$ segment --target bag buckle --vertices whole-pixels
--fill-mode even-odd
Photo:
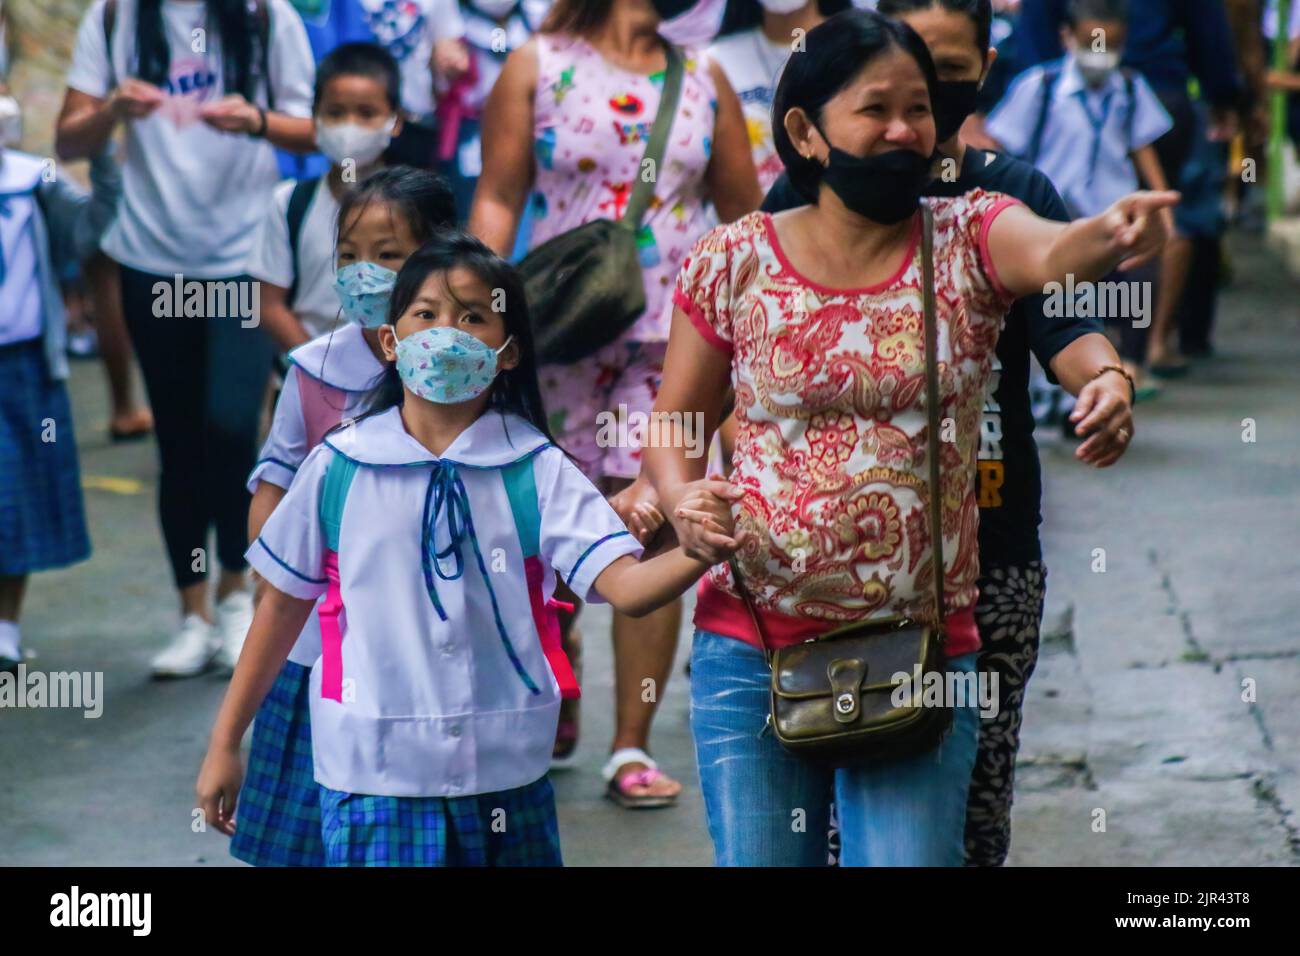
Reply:
[[[827,667],[827,676],[831,684],[834,719],[840,723],[851,723],[858,718],[860,710],[860,689],[867,672],[867,664],[862,658],[834,659]]]

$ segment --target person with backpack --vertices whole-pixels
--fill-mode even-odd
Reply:
[[[284,181],[275,187],[272,202],[258,229],[246,271],[261,283],[262,325],[280,350],[287,352],[338,327],[339,301],[334,289],[335,229],[342,196],[372,172],[385,166],[384,153],[402,127],[398,65],[388,52],[374,43],[347,43],[336,48],[322,59],[317,70],[313,108],[317,143],[332,165],[326,174],[316,178]]]
[[[1073,219],[1096,215],[1142,184],[1153,190],[1166,190],[1167,179],[1153,144],[1172,128],[1172,120],[1145,79],[1138,73],[1121,65],[1127,28],[1127,4],[1122,0],[1074,0],[1069,11],[1068,54],[1062,59],[1028,69],[1013,82],[1004,99],[989,116],[985,127],[987,134],[1009,152],[1035,165],[1053,181]],[[1143,315],[1104,316],[1118,328],[1124,371],[1138,383],[1138,400],[1155,393],[1139,386],[1152,314]],[[1102,280],[1154,284],[1155,268]],[[1149,311],[1154,301],[1153,295],[1144,297]],[[1163,214],[1173,232],[1172,213]]]
[[[362,414],[386,375],[388,366],[379,343],[378,325],[384,320],[396,271],[420,245],[454,223],[454,204],[447,183],[435,173],[400,166],[378,170],[344,195],[337,216],[337,243],[331,226],[331,275],[328,286],[345,324],[293,350],[268,436],[247,485],[252,495],[248,540],[256,540],[267,520],[284,497],[303,461],[324,435],[346,418]],[[231,855],[254,865],[323,865],[324,859],[317,787],[311,775],[312,758],[307,686],[310,669],[322,652],[319,618],[313,613],[261,707],[253,724],[248,775],[240,795],[239,825],[231,844]],[[332,268],[337,244],[337,272]]]
[[[159,509],[163,535],[181,605],[181,627],[151,665],[156,677],[196,676],[218,656],[232,669],[253,611],[245,583],[248,496],[243,483],[255,460],[259,419],[272,360],[272,342],[259,330],[258,286],[243,273],[255,231],[279,178],[273,145],[301,151],[312,149],[311,95],[314,64],[300,19],[286,0],[96,0],[81,21],[56,134],[58,155],[70,159],[98,154],[120,124],[126,127],[122,201],[100,247],[120,265],[123,310],[153,411],[160,458]],[[215,622],[207,584],[209,565],[220,566]],[[216,560],[208,559],[208,534],[216,526]]]
[[[58,280],[68,262],[84,261],[94,254],[102,228],[113,217],[121,187],[117,164],[109,157],[99,157],[89,166],[93,191],[87,196],[45,158],[13,150],[13,131],[0,128],[0,383],[0,570],[0,672],[15,672],[25,656],[19,622],[29,575],[86,560],[91,550],[81,492],[76,443],[67,388],[66,317]]]
[[[585,600],[604,600],[637,616],[676,598],[708,568],[677,549],[640,561],[641,547],[600,493],[549,436],[538,383],[528,306],[519,273],[475,238],[444,230],[411,255],[397,275],[388,309],[378,309],[380,345],[390,365],[384,396],[372,412],[330,431],[305,461],[248,553],[269,584],[214,728],[195,791],[209,823],[224,833],[238,832],[244,823],[240,742],[249,721],[273,685],[313,608],[320,619],[321,651],[306,684],[325,862],[332,866],[561,865],[559,830],[548,770],[561,699],[579,692],[561,652],[552,592],[561,579]]]

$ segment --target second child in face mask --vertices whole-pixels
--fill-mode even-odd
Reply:
[[[331,162],[330,172],[318,179],[280,183],[256,237],[246,271],[261,282],[262,324],[281,350],[286,352],[330,331],[336,324],[339,304],[333,288],[335,265],[334,239],[340,203],[346,192],[384,164],[384,151],[403,126],[399,115],[400,85],[397,62],[382,48],[370,43],[341,44],[321,61],[317,73],[313,110],[318,146]]]
[[[453,224],[453,200],[447,183],[436,174],[400,165],[373,173],[344,196],[336,219],[327,234],[331,246],[337,244],[337,264],[323,290],[335,301],[336,328],[293,350],[269,435],[247,484],[253,494],[249,522],[249,540],[253,542],[286,492],[303,461],[327,432],[345,419],[359,415],[381,389],[390,366],[379,343],[378,326],[386,316],[396,273],[411,255],[436,232]],[[324,853],[319,824],[318,793],[313,777],[306,687],[309,669],[320,653],[320,628],[313,612],[254,723],[250,765],[260,767],[241,792],[239,825],[231,844],[232,855],[255,865],[323,865]]]

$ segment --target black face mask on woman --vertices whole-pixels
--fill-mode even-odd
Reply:
[[[904,221],[917,210],[922,192],[931,179],[931,158],[909,149],[896,149],[886,153],[859,158],[832,146],[822,179],[847,208],[875,222],[891,225]]]

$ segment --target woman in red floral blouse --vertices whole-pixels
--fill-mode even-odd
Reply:
[[[810,639],[846,622],[901,614],[926,619],[931,577],[919,197],[930,177],[936,134],[929,103],[936,76],[924,43],[909,27],[865,11],[836,15],[806,36],[806,52],[791,57],[773,103],[777,146],[793,183],[813,204],[774,216],[758,212],[713,230],[697,243],[678,277],[665,375],[655,411],[672,414],[702,413],[707,426],[716,426],[728,382],[734,387],[737,428],[731,483],[704,477],[705,461],[674,447],[647,448],[644,465],[683,544],[691,555],[718,562],[733,527],[748,540],[737,558],[772,647]],[[966,796],[979,728],[976,705],[958,706],[953,729],[936,751],[884,764],[825,771],[788,755],[764,728],[769,676],[751,623],[725,565],[718,564],[700,587],[692,663],[692,724],[709,822],[719,865],[824,864],[829,804],[837,803],[845,865],[961,865]],[[979,641],[973,617],[978,567],[974,478],[983,396],[1002,319],[1013,300],[1072,274],[1078,284],[1151,259],[1166,239],[1160,210],[1177,202],[1177,193],[1135,193],[1101,215],[1066,225],[1042,220],[1008,197],[976,190],[958,197],[926,200],[933,213],[942,429],[940,447],[947,651],[951,670],[971,673]],[[678,508],[684,497],[711,491],[712,512]]]

